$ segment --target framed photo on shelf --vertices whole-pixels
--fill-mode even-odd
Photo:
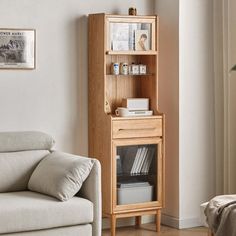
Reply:
[[[149,34],[148,30],[135,30],[135,50],[142,51],[150,50],[150,41]]]
[[[0,69],[35,69],[35,47],[36,49],[35,40],[36,30],[32,29],[0,29]]]

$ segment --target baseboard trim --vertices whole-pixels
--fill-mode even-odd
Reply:
[[[168,226],[179,229],[190,228],[202,226],[204,225],[201,223],[199,218],[193,218],[181,219],[162,213],[161,219],[161,223]],[[117,227],[132,226],[135,224],[134,216],[130,218],[126,218],[120,219],[117,221]],[[155,222],[155,220],[154,216],[143,216],[142,219],[142,224]],[[110,228],[110,219],[107,218],[103,218],[102,223],[102,227],[103,229],[107,229]]]
[[[169,226],[175,228],[179,228],[179,219],[172,216],[167,215],[162,213],[161,218],[161,224]]]
[[[202,223],[201,223],[199,218],[190,218],[182,219],[176,218],[172,216],[170,216],[166,214],[162,214],[162,224],[165,225],[179,229],[190,228],[202,226]]]

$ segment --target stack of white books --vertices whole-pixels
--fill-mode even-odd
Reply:
[[[144,147],[133,148],[129,148],[125,156],[125,160],[123,164],[123,169],[125,173],[129,173],[133,175],[142,174],[146,174],[149,172],[151,165],[153,159],[155,154],[155,148],[153,147],[142,146]]]

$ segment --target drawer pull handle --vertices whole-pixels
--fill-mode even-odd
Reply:
[[[123,129],[121,128],[117,130],[119,131],[136,131],[149,130],[154,130],[157,128],[151,127],[149,128],[136,129],[138,128],[131,129]]]

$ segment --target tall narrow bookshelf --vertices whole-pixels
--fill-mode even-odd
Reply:
[[[117,218],[135,217],[136,226],[140,226],[142,215],[156,215],[156,230],[160,231],[161,210],[164,204],[164,115],[158,111],[158,16],[138,16],[110,15],[101,13],[89,15],[89,42],[88,46],[89,54],[89,155],[100,160],[102,168],[102,201],[103,217],[111,218],[111,236],[115,235]],[[149,107],[153,112],[153,116],[118,117],[114,114],[117,107],[121,107],[123,98],[149,98]],[[124,62],[129,65],[145,65],[147,71],[143,74],[114,74],[111,68],[114,63],[122,64]],[[145,48],[139,46],[137,40],[145,33]]]

